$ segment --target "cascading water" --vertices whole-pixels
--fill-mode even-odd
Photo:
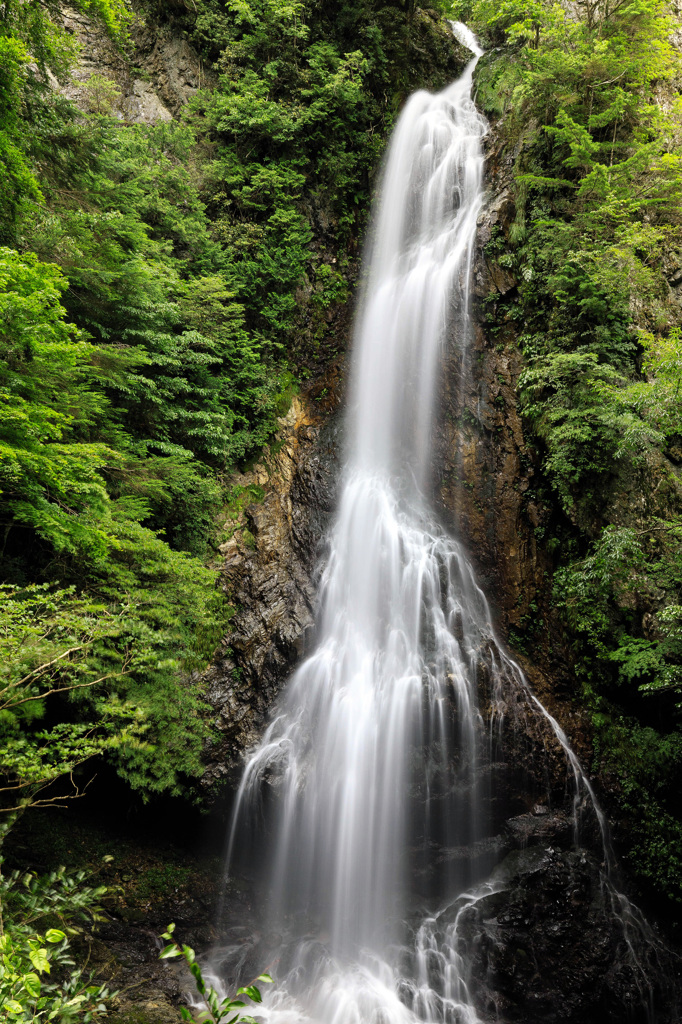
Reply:
[[[228,858],[233,861],[256,821],[266,840],[263,889],[268,931],[277,935],[277,982],[259,1013],[265,1021],[283,1024],[407,1024],[414,1021],[478,1024],[458,930],[459,917],[497,886],[486,851],[429,873],[437,888],[459,897],[457,914],[445,928],[434,913],[407,929],[409,873],[428,863],[432,847],[477,849],[487,832],[479,759],[489,753],[508,687],[528,692],[522,674],[496,641],[487,604],[460,545],[440,529],[427,501],[434,395],[446,337],[467,349],[469,288],[484,165],[481,142],[488,128],[471,98],[473,70],[481,51],[464,25],[452,29],[475,54],[459,80],[436,96],[421,91],[410,98],[396,128],[386,162],[356,330],[348,425],[348,457],[321,590],[317,648],[290,680],[272,722],[246,767],[237,798]],[[587,784],[558,726],[546,715],[573,768],[577,800]],[[488,725],[478,709],[486,701]]]

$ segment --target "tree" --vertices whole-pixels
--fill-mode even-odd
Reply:
[[[128,673],[134,656],[130,648],[122,650],[117,664],[112,658],[110,670],[102,672],[102,653],[108,641],[110,647],[121,637],[123,613],[77,597],[73,588],[58,590],[46,584],[21,587],[1,585],[0,640],[0,811],[0,835],[26,808],[58,804],[81,795],[84,788],[73,774],[91,758],[124,745],[139,746],[146,726],[140,707],[117,700],[103,684],[123,679]],[[64,720],[47,729],[41,726],[49,701],[71,697],[84,690],[97,690],[99,698],[96,719],[88,721]],[[47,794],[53,784],[67,775],[71,781],[70,790]]]

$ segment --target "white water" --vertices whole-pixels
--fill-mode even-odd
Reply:
[[[230,859],[238,853],[253,822],[264,820],[268,928],[281,935],[276,983],[258,1016],[271,1024],[409,1024],[414,1021],[479,1024],[458,932],[461,917],[497,887],[483,881],[493,865],[484,858],[455,870],[434,872],[435,885],[459,896],[454,919],[441,930],[437,914],[425,917],[406,946],[408,872],[417,864],[428,866],[431,847],[470,847],[486,834],[478,762],[490,739],[478,707],[484,699],[498,722],[509,686],[533,701],[521,672],[496,641],[488,608],[462,547],[439,528],[427,501],[436,385],[446,340],[467,350],[469,327],[469,291],[477,221],[483,202],[481,141],[488,128],[471,99],[473,69],[481,51],[465,26],[453,25],[454,32],[476,55],[458,81],[436,96],[420,91],[409,100],[396,128],[386,162],[367,266],[367,281],[357,317],[348,421],[348,455],[321,593],[317,647],[288,683],[274,720],[248,762],[239,791],[230,842]],[[535,701],[565,751],[575,779],[576,805],[592,792],[560,728]],[[266,807],[261,806],[265,780],[271,788]]]

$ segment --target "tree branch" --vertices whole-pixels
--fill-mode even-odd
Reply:
[[[0,710],[17,707],[33,701],[42,700],[55,694],[72,691],[83,688],[89,688],[109,679],[122,677],[129,674],[124,671],[107,674],[95,680],[85,683],[71,685],[53,689],[36,695],[12,702],[10,701],[0,706]]]

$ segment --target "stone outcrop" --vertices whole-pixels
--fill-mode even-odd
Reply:
[[[204,66],[200,57],[185,39],[175,33],[170,22],[158,24],[138,13],[131,28],[131,44],[129,50],[120,50],[109,38],[101,25],[94,19],[66,5],[62,9],[63,26],[80,47],[80,54],[69,80],[60,83],[52,77],[52,86],[87,112],[111,114],[128,123],[153,123],[170,121],[198,89],[212,82],[214,77]]]
[[[236,610],[221,652],[207,676],[207,697],[215,711],[220,740],[209,752],[209,767],[204,781],[210,785],[233,774],[245,751],[256,741],[274,699],[304,651],[314,623],[316,572],[322,556],[321,548],[333,509],[339,452],[338,394],[334,391],[339,372],[332,369],[314,391],[303,397],[295,396],[288,412],[279,422],[279,432],[259,463],[249,473],[239,474],[232,479],[236,500],[224,523],[229,536],[220,549],[224,559],[222,577],[225,593]]]
[[[524,1024],[581,1024],[599,1021],[603,1024],[646,1024],[650,1019],[650,999],[657,994],[659,1005],[668,1002],[667,983],[661,970],[666,954],[632,907],[619,911],[616,898],[605,879],[599,857],[584,849],[573,849],[573,829],[562,814],[511,819],[504,836],[514,846],[491,875],[492,892],[464,911],[458,922],[459,947],[467,949],[478,990],[478,1007],[482,1020]],[[660,1023],[676,1020],[676,1011],[660,1009],[655,1019]],[[444,912],[441,925],[445,930],[453,914]],[[522,835],[529,845],[517,845]],[[648,979],[657,978],[651,991]]]
[[[531,454],[526,443],[516,399],[516,384],[523,365],[512,324],[504,322],[487,323],[487,310],[515,291],[517,283],[509,271],[498,263],[490,244],[496,237],[506,238],[515,213],[509,185],[508,167],[496,167],[496,154],[491,144],[488,155],[489,187],[485,208],[479,222],[477,259],[474,268],[471,338],[466,350],[451,344],[447,358],[437,442],[441,511],[446,521],[465,541],[480,575],[483,587],[505,631],[521,624],[540,590],[548,562],[536,540],[544,512],[534,499],[533,480],[535,471]]]

